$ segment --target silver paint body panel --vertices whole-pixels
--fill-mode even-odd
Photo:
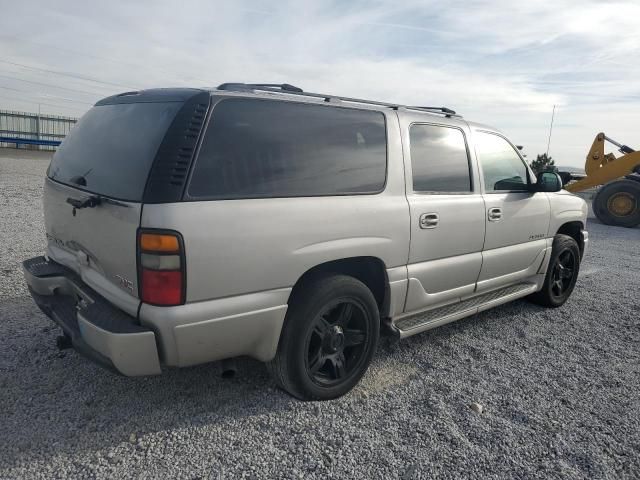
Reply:
[[[127,207],[105,203],[93,208],[75,209],[66,202],[67,198],[84,199],[92,194],[87,193],[51,180],[47,178],[44,185],[43,203],[48,256],[78,273],[84,282],[112,303],[130,315],[135,316],[139,305],[137,279],[136,254],[136,238],[142,207],[139,203],[123,202]]]
[[[491,301],[445,317],[404,334],[413,334],[530,293],[542,287],[554,235],[565,222],[579,221],[586,227],[586,203],[570,193],[485,193],[473,142],[474,130],[495,130],[457,118],[421,112],[362,105],[349,107],[379,110],[386,116],[388,145],[387,181],[383,192],[373,195],[199,201],[164,204],[132,204],[127,208],[105,205],[76,212],[65,201],[68,196],[83,197],[83,192],[46,180],[44,200],[46,229],[50,238],[48,256],[76,271],[89,286],[155,332],[159,357],[164,365],[186,366],[245,354],[266,362],[275,356],[291,290],[299,278],[311,268],[330,261],[356,257],[374,257],[385,264],[388,283],[388,314],[393,324],[411,315],[476,298],[492,298]],[[429,123],[456,127],[464,133],[468,145],[473,189],[467,194],[426,194],[412,191],[409,127],[412,123]],[[158,307],[140,303],[137,297],[136,235],[137,227],[178,230],[184,238],[187,277],[186,304],[174,307]],[[518,283],[528,286],[503,298],[478,296]],[[420,228],[420,218],[427,213],[437,213],[439,223],[433,228]],[[219,98],[238,96],[290,99],[276,95],[226,92]],[[502,219],[497,222],[489,221],[487,213],[490,208],[502,208]],[[74,245],[96,258],[85,264],[74,249]],[[330,104],[304,99],[309,102],[332,108]],[[110,351],[107,342],[100,347],[106,352]],[[131,281],[130,287],[118,277]]]

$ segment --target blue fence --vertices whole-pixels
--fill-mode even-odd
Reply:
[[[60,145],[62,141],[45,140],[41,140],[24,138],[12,137],[8,137],[0,136],[0,143],[15,144],[18,149],[20,145],[30,145],[51,146],[56,147]]]
[[[7,111],[0,110],[0,147],[6,147],[23,148],[35,150],[55,150],[77,121],[76,118],[23,112]]]

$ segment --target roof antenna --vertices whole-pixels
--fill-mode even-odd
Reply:
[[[554,120],[556,105],[553,105],[553,108],[551,121],[549,135],[548,140],[548,144],[546,153],[547,159],[548,157],[552,132],[554,121]]]

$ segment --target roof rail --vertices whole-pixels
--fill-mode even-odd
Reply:
[[[446,107],[438,107],[418,106],[409,106],[405,108],[411,109],[415,109],[424,110],[434,111],[444,113],[450,115],[457,115],[455,111]]]
[[[218,90],[237,91],[251,92],[252,91],[266,91],[294,95],[298,95],[315,98],[322,98],[325,102],[340,101],[369,105],[383,106],[397,110],[402,109],[414,110],[445,115],[447,117],[455,116],[460,117],[455,111],[446,107],[436,107],[410,106],[383,102],[318,93],[306,92],[300,88],[289,84],[278,84],[258,83],[254,84],[238,83],[223,83],[217,87]]]
[[[259,90],[278,91],[298,93],[303,93],[303,90],[301,88],[288,84],[266,84],[268,83],[260,84],[230,83],[223,83],[216,88],[219,90]]]

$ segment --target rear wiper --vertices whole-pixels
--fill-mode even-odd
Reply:
[[[131,205],[98,195],[93,195],[83,199],[76,199],[69,196],[65,201],[76,209],[93,208],[98,206],[103,203],[107,203],[112,205],[124,207],[128,208]]]

